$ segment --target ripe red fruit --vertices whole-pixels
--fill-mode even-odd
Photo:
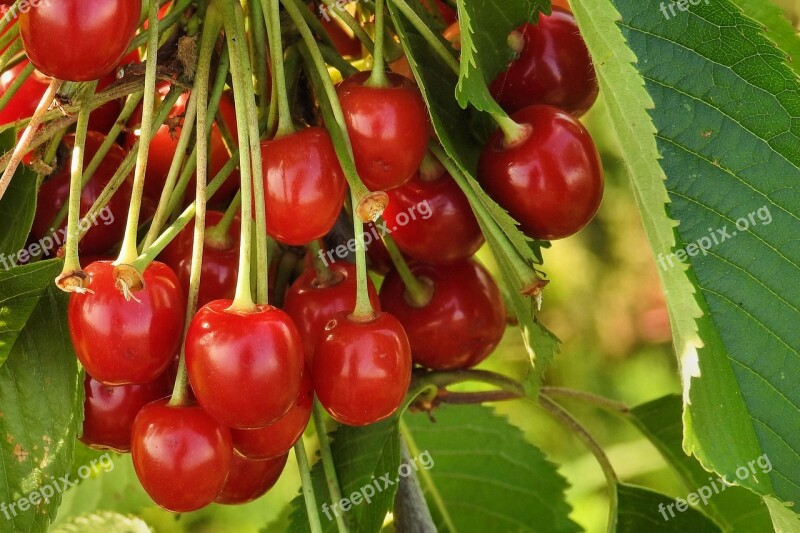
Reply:
[[[229,476],[221,493],[216,497],[215,502],[230,505],[243,504],[254,500],[264,495],[273,487],[280,477],[288,458],[288,453],[272,459],[262,460],[254,460],[240,457],[234,454],[231,461]]]
[[[322,237],[331,230],[341,210],[346,187],[346,181],[329,135],[325,129],[317,127],[309,127],[292,134],[262,142],[263,174],[265,198],[267,232],[278,241],[291,245],[301,245]]]
[[[484,243],[483,235],[468,200],[455,181],[447,174],[443,174],[433,180],[427,181],[418,174],[411,181],[404,185],[387,192],[390,201],[383,214],[387,227],[392,231],[391,235],[402,252],[416,259],[433,263],[443,263],[455,261],[472,256]]]
[[[566,9],[554,7],[550,16],[540,15],[538,25],[525,24],[517,29],[522,39],[522,50],[518,58],[512,62],[508,69],[497,77],[490,86],[492,94],[507,112],[512,113],[532,104],[546,104],[556,106],[577,116],[583,115],[595,102],[599,89],[592,61],[573,15]]]
[[[434,265],[422,263],[411,263],[410,268],[414,275],[433,284],[434,289],[431,301],[423,307],[416,307],[409,302],[403,282],[396,270],[392,270],[386,278],[380,292],[383,309],[397,317],[407,334],[415,363],[436,370],[460,369],[475,366],[486,358],[498,344],[505,330],[506,320],[505,306],[499,289],[488,272],[474,260],[464,260],[446,265]]]
[[[363,426],[383,420],[392,415],[401,405],[410,382],[412,360],[407,336],[398,320],[388,313],[381,312],[370,322],[360,322],[353,319],[346,313],[340,313],[326,325],[327,336],[317,345],[312,374],[314,382],[314,388],[321,404],[332,417],[341,423],[353,426]]]
[[[320,339],[325,336],[325,325],[339,312],[350,312],[355,308],[357,289],[355,265],[344,261],[338,261],[329,265],[334,278],[327,284],[320,283],[314,268],[307,268],[303,273],[291,286],[287,292],[283,307],[285,311],[294,321],[302,338],[306,363],[312,367],[315,348]],[[371,280],[367,282],[370,299],[374,308],[379,311],[379,298]]]
[[[306,367],[303,373],[300,389],[295,402],[287,413],[271,424],[262,428],[247,430],[232,429],[231,433],[235,452],[244,457],[255,460],[272,459],[288,453],[294,445],[301,437],[310,419],[314,400],[314,392],[310,369]]]
[[[69,156],[57,172],[45,180],[38,192],[36,212],[31,232],[32,237],[44,245],[49,237],[53,243],[49,251],[54,252],[57,247],[56,240],[63,245],[66,239],[66,217],[57,230],[50,227],[61,207],[68,200],[71,168],[71,155],[75,142],[75,134],[64,136],[63,143],[68,150]],[[130,179],[126,178],[116,192],[104,210],[99,213],[95,221],[79,244],[79,250],[86,254],[101,254],[106,252],[122,239],[125,228],[125,218],[131,198],[132,190]],[[125,152],[114,143],[97,170],[81,192],[80,207],[81,216],[85,215],[99,196],[125,158]],[[94,132],[88,132],[85,145],[84,168],[88,165],[105,139],[104,135]]]
[[[85,393],[83,431],[80,440],[92,449],[112,450],[121,453],[131,451],[131,429],[136,415],[146,404],[169,396],[171,389],[170,380],[167,372],[152,382],[139,385],[126,385],[111,387],[103,384],[94,379],[87,373],[84,380]]]
[[[216,300],[201,308],[190,323],[186,341],[186,361],[190,383],[198,401],[210,415],[231,428],[247,429],[263,427],[275,421],[286,413],[296,401],[300,386],[303,367],[302,345],[297,329],[288,315],[275,307],[260,304],[257,311],[249,314],[228,312],[231,300]]]
[[[87,294],[71,293],[68,307],[68,325],[75,352],[82,365],[93,378],[107,385],[141,384],[154,381],[166,370],[179,350],[185,315],[184,298],[177,277],[171,269],[162,263],[154,262],[143,272],[144,288],[133,293],[136,299],[127,300],[115,285],[114,266],[109,262],[102,261],[90,264],[85,270],[88,277],[86,281]]]
[[[213,419],[198,406],[174,407],[167,405],[167,400],[159,400],[145,406],[135,418],[131,435],[131,450],[134,467],[142,486],[155,503],[167,510],[174,512],[187,512],[199,509],[213,502],[224,488],[232,461],[232,444],[229,430]]]
[[[214,300],[234,298],[237,280],[240,233],[240,225],[238,219],[234,219],[229,229],[227,242],[220,242],[210,239],[209,230],[218,224],[225,214],[218,211],[208,211],[206,215],[206,239],[204,244],[199,293],[197,305],[201,307]],[[177,275],[185,294],[188,294],[190,280],[194,233],[194,225],[190,224],[180,232],[160,256],[163,262],[172,268]]]
[[[423,160],[432,133],[426,107],[419,90],[411,81],[400,75],[392,73],[386,74],[389,87],[369,87],[365,84],[371,72],[361,72],[342,82],[337,88],[348,131],[352,144],[357,171],[363,182],[371,190],[386,190],[401,185],[411,179]]]
[[[589,134],[580,122],[570,114],[550,106],[530,106],[511,116],[516,122],[533,126],[530,134],[524,141],[513,147],[506,147],[502,131],[495,132],[484,149],[479,162],[478,177],[485,191],[518,221],[524,233],[534,239],[558,239],[570,236],[582,229],[593,217],[601,204],[604,186],[601,162],[596,148]]]
[[[61,0],[46,2],[39,2],[37,6],[19,15],[20,33],[27,56],[39,70],[48,76],[67,81],[84,81],[95,80],[114,70],[127,51],[136,31],[141,13],[141,0]]]

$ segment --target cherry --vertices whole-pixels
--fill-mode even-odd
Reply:
[[[145,177],[145,194],[153,200],[159,199],[178,145],[189,95],[185,93],[180,96],[171,110],[165,123],[159,127],[150,144],[150,149]],[[209,181],[221,170],[230,159],[230,155],[227,150],[216,122],[211,131],[208,176]],[[235,108],[232,98],[228,93],[223,93],[218,107],[233,138],[237,140],[237,132]],[[231,198],[239,188],[239,170],[234,170],[222,186],[209,200],[222,203]],[[129,132],[124,139],[126,148],[131,149],[140,136],[137,126],[141,123],[142,111],[141,103],[134,112],[128,122]],[[193,198],[195,189],[195,173],[186,190],[186,197]],[[159,89],[159,98],[163,101],[169,91],[169,85],[161,85]]]
[[[372,87],[365,85],[371,72],[361,72],[342,82],[337,88],[348,131],[352,144],[357,171],[366,187],[372,190],[386,190],[401,185],[411,179],[424,158],[431,135],[431,129],[426,107],[419,90],[410,80],[398,74],[386,73],[388,87]]]
[[[340,23],[333,17],[331,12],[335,10],[329,9],[326,5],[320,4],[319,11],[321,15],[320,21],[323,27],[328,34],[336,50],[343,56],[349,56],[356,57],[360,56],[362,49],[361,42],[348,31],[344,29]],[[313,3],[309,7],[313,13],[314,10]]]
[[[317,344],[312,373],[315,390],[321,404],[334,419],[341,423],[353,426],[363,426],[386,419],[396,411],[402,403],[410,381],[412,363],[408,338],[399,321],[389,313],[379,312],[373,320],[365,322],[356,320],[346,313],[338,313],[326,327],[326,337]]]
[[[170,395],[171,387],[170,380],[167,372],[152,382],[139,385],[125,385],[113,387],[105,385],[94,379],[87,373],[84,380],[85,393],[83,431],[80,440],[89,447],[96,449],[105,449],[123,453],[131,450],[131,428],[137,413],[147,404]]]
[[[313,267],[305,270],[290,287],[286,295],[283,308],[294,321],[298,328],[303,342],[306,364],[313,365],[314,350],[318,342],[325,334],[324,327],[338,312],[350,312],[355,308],[357,289],[355,264],[339,261],[329,265],[332,278],[324,283],[320,282]],[[373,283],[368,280],[368,290],[373,307],[379,310],[379,299]]]
[[[288,453],[272,459],[262,460],[254,460],[240,457],[234,454],[231,461],[229,476],[221,493],[216,497],[215,502],[230,505],[243,504],[254,500],[264,495],[275,485],[284,469],[288,457]]]
[[[503,335],[506,323],[506,313],[501,293],[490,274],[474,260],[468,259],[445,265],[434,265],[416,262],[410,264],[412,274],[434,286],[432,299],[424,307],[416,307],[410,303],[402,280],[396,270],[392,270],[387,276],[381,288],[380,295],[383,309],[397,317],[407,333],[415,363],[436,370],[462,369],[474,366],[484,360],[496,347]]]
[[[165,399],[145,405],[136,417],[131,432],[131,450],[134,467],[142,486],[155,503],[168,511],[177,512],[187,512],[199,509],[211,503],[222,492],[229,474],[233,454],[230,433],[228,429],[213,419],[199,406],[172,407],[168,405]]]
[[[233,441],[234,451],[241,456],[251,459],[272,459],[288,453],[294,445],[301,437],[310,419],[313,406],[314,394],[313,385],[310,370],[306,367],[303,373],[300,389],[295,402],[287,413],[277,420],[266,427],[249,430],[232,429],[231,433]]]
[[[479,162],[478,177],[485,191],[520,223],[522,231],[531,238],[552,240],[567,237],[579,231],[593,218],[601,203],[603,194],[603,175],[599,155],[589,134],[580,122],[571,115],[551,106],[530,106],[511,116],[517,123],[530,125],[532,130],[524,141],[508,148],[500,130],[493,134],[483,151]]]
[[[153,262],[143,272],[144,287],[134,292],[129,301],[115,285],[114,266],[111,262],[101,261],[86,266],[86,293],[71,293],[68,307],[68,325],[76,355],[86,370],[94,379],[108,385],[142,384],[154,381],[166,370],[179,350],[185,315],[185,305],[182,291],[175,273],[163,263]]]
[[[565,110],[577,116],[583,115],[595,102],[599,89],[591,57],[581,36],[575,19],[570,11],[554,6],[551,16],[540,14],[538,25],[524,24],[516,30],[522,37],[522,49],[518,58],[512,62],[508,69],[497,77],[490,86],[492,94],[507,112],[512,113],[532,104],[549,104]]]
[[[332,229],[341,210],[346,187],[346,182],[329,135],[325,129],[318,127],[309,127],[289,135],[262,142],[263,174],[265,198],[267,232],[278,241],[291,245],[302,245],[322,237]]]
[[[216,299],[233,299],[237,281],[240,232],[239,220],[234,219],[229,229],[227,239],[218,240],[212,239],[209,231],[223,218],[224,213],[217,211],[206,211],[206,239],[204,245],[198,301],[198,308]],[[161,254],[161,259],[175,271],[185,294],[188,294],[191,270],[194,234],[194,224],[184,228]]]
[[[19,15],[20,33],[27,57],[44,74],[64,81],[88,81],[97,79],[114,70],[127,51],[137,29],[142,7],[141,0],[60,0],[47,2],[39,2],[37,6]]]
[[[190,383],[198,401],[210,415],[230,428],[247,429],[263,427],[275,421],[286,413],[296,401],[300,386],[303,367],[303,357],[301,341],[295,325],[286,313],[270,305],[260,305],[254,313],[227,312],[232,300],[215,300],[200,309],[190,323],[186,341],[186,361]]]
[[[65,135],[63,142],[68,150],[69,156],[56,173],[47,179],[39,189],[36,212],[31,234],[34,238],[44,243],[46,239],[57,240],[63,245],[65,238],[66,216],[60,227],[60,231],[56,232],[51,226],[59,209],[68,200],[70,181],[71,155],[75,142],[74,134]],[[122,239],[125,227],[125,218],[131,198],[132,186],[130,179],[126,178],[109,202],[92,223],[89,230],[80,242],[79,251],[88,254],[101,254],[106,252]],[[81,192],[80,211],[81,216],[85,215],[108,183],[125,157],[125,152],[114,143],[96,171]],[[85,147],[84,168],[88,165],[105,139],[103,135],[95,132],[88,132]],[[145,203],[142,208],[146,211],[153,205]]]
[[[452,262],[472,256],[484,243],[483,235],[468,200],[455,181],[447,173],[427,180],[418,174],[408,183],[387,192],[390,201],[383,214],[387,227],[392,231],[391,235],[402,252],[416,259],[434,263]]]

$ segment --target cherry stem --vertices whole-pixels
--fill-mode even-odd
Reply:
[[[23,46],[20,39],[16,39],[9,45],[7,49],[0,54],[0,69],[3,70],[10,67],[17,62],[13,61],[18,55],[19,53],[23,51]]]
[[[373,55],[373,65],[371,75],[363,85],[376,88],[387,87],[388,83],[385,71],[384,46],[385,38],[385,11],[384,0],[375,0],[375,45]]]
[[[360,71],[339,54],[335,48],[323,43],[319,43],[320,51],[326,63],[338,70],[343,78],[347,78],[356,74]]]
[[[342,496],[330,444],[330,440],[325,423],[324,412],[318,400],[314,399],[313,417],[320,448],[320,454],[326,481],[332,501],[337,502],[342,500]],[[346,533],[349,531],[342,515],[335,512],[337,526],[340,533]]]
[[[131,201],[125,232],[119,256],[113,265],[131,264],[138,257],[137,241],[140,210],[144,189],[144,184],[149,152],[150,142],[140,142],[138,147]],[[147,47],[147,52],[142,121],[140,128],[140,139],[151,139],[153,129],[154,108],[156,101],[156,78],[157,72],[159,23],[157,2],[153,1],[150,6],[149,15],[149,35]]]
[[[168,28],[174,25],[194,0],[178,0],[163,19],[159,21],[161,28]],[[132,41],[128,51],[129,52],[133,51],[140,47],[149,41],[149,36],[151,31],[152,25],[149,25],[148,29],[141,31]],[[152,3],[164,4],[164,1],[157,2],[153,1]]]
[[[503,144],[504,148],[513,148],[519,146],[529,138],[532,133],[532,126],[529,124],[520,124],[511,119],[508,115],[501,111],[500,113],[490,113],[504,134],[504,140]]]
[[[416,464],[412,462],[412,458],[405,437],[401,433],[400,438],[401,464],[406,465],[410,475],[400,478],[398,489],[394,502],[393,511],[395,519],[395,531],[420,531],[431,532],[437,530],[418,478]]]
[[[630,409],[627,404],[588,392],[561,387],[551,386],[542,386],[539,391],[551,397],[560,397],[579,400],[612,413],[624,416],[630,416]]]
[[[364,239],[364,227],[363,223],[358,216],[353,216],[354,234],[356,242],[356,257],[357,291],[356,304],[353,313],[349,316],[356,321],[363,322],[369,322],[375,319],[376,315],[371,303],[369,296],[369,282],[367,269],[366,250]],[[353,202],[357,201],[354,196]]]
[[[67,133],[67,127],[56,133],[48,143],[42,158],[42,162],[46,165],[52,168],[52,166],[56,159],[61,142]],[[61,207],[61,211],[63,211],[65,218],[67,209],[67,203]],[[63,216],[58,222],[58,224],[51,224],[51,228],[58,227],[63,220]],[[84,175],[83,180],[86,180],[86,171],[84,168]]]
[[[437,397],[436,401],[439,403],[444,403],[462,405],[469,405],[512,400],[516,400],[522,398],[514,393],[506,391],[467,392],[448,392]]]
[[[266,20],[263,15],[262,3],[257,0],[250,0],[248,4],[250,25],[253,45],[251,47],[251,59],[256,81],[256,88],[258,96],[259,126],[265,127],[269,111],[270,101],[269,81],[267,74],[268,53]]]
[[[336,9],[336,14],[348,27],[352,31],[354,35],[372,55],[374,52],[375,44],[373,40],[353,15],[339,4],[339,0],[322,0],[328,10],[322,13],[326,20],[330,19],[330,11]],[[323,10],[322,5],[319,10]]]
[[[320,239],[312,241],[309,246],[315,270],[317,283],[321,286],[330,286],[337,279],[332,270],[323,258],[323,244]]]
[[[405,296],[408,303],[414,307],[421,308],[429,304],[433,296],[435,290],[434,286],[430,281],[421,279],[414,276],[401,252],[393,238],[387,232],[382,238],[394,266],[405,286]]]
[[[280,18],[279,0],[260,0],[265,16],[265,23],[269,25],[268,38],[269,36],[273,78],[275,82],[275,91],[273,98],[277,97],[278,107],[278,126],[275,138],[291,134],[295,131],[289,103],[284,66],[284,52],[283,48]]]
[[[58,90],[62,86],[62,81],[53,79],[41,99],[35,111],[13,151],[10,159],[0,179],[0,199],[2,199],[23,157],[27,153],[34,135],[39,126],[46,111],[55,97]]]
[[[239,146],[242,207],[239,269],[235,297],[228,311],[238,313],[253,313],[258,309],[252,297],[251,274],[253,185],[251,159],[250,143],[248,101],[253,99],[251,80],[248,76],[250,71],[242,63],[242,46],[247,40],[237,34],[236,11],[242,9],[238,2],[234,3],[224,0],[214,0],[209,8],[219,8],[223,18],[230,59],[230,65],[233,82]],[[245,89],[250,83],[250,89]],[[245,96],[249,91],[250,97]]]
[[[294,446],[294,451],[297,462],[301,480],[302,491],[304,498],[309,525],[312,533],[322,533],[323,531],[320,521],[309,464],[304,442],[302,435]]]
[[[410,6],[405,0],[390,0],[411,23],[439,57],[442,59],[453,72],[458,75],[460,72],[460,63],[456,56],[453,47],[446,41],[442,35],[432,30],[425,22]]]
[[[35,69],[34,65],[29,62],[17,76],[0,98],[0,110],[4,109],[8,103],[18,91],[21,87],[31,76]],[[0,44],[0,48],[4,45]]]
[[[230,227],[236,216],[239,212],[241,205],[241,191],[238,191],[234,198],[226,210],[223,216],[216,225],[207,229],[205,241],[207,245],[217,249],[229,249],[232,241],[230,233]]]
[[[8,16],[8,13],[14,13],[18,12],[19,5],[22,0],[16,0],[10,8],[8,9],[6,17],[3,18],[3,23],[1,27],[0,32],[6,33],[10,33],[9,28],[15,27],[18,33],[18,17]]]

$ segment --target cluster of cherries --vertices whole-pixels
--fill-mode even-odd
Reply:
[[[105,258],[124,235],[121,219],[91,228],[81,242],[88,292],[71,294],[68,311],[69,330],[76,353],[86,372],[83,442],[94,448],[131,452],[138,477],[153,501],[174,512],[187,512],[214,502],[233,504],[247,502],[265,493],[279,478],[290,451],[309,423],[315,396],[335,421],[357,427],[389,418],[403,403],[414,364],[437,371],[476,366],[494,350],[505,331],[506,313],[501,292],[489,273],[472,258],[485,241],[468,200],[453,178],[426,153],[432,134],[426,106],[414,81],[392,72],[378,85],[368,71],[344,80],[337,88],[359,176],[369,190],[386,192],[390,200],[383,216],[404,259],[401,265],[389,267],[377,244],[370,249],[373,269],[385,275],[379,291],[367,280],[372,313],[354,313],[359,289],[355,266],[343,260],[326,265],[308,260],[305,271],[287,288],[282,309],[266,304],[243,310],[233,305],[238,279],[239,220],[222,211],[208,211],[197,312],[183,335],[194,239],[191,228],[185,228],[141,274],[141,286],[131,294],[119,290],[120,266]],[[520,54],[490,88],[520,129],[511,140],[500,131],[493,135],[480,158],[479,178],[488,193],[516,219],[528,236],[542,240],[571,236],[589,222],[599,206],[603,185],[599,159],[588,133],[576,118],[590,107],[598,94],[592,64],[570,12],[556,7],[553,13],[514,32]],[[140,21],[140,1],[103,0],[105,9],[96,9],[91,0],[60,0],[20,15],[20,31],[27,57],[38,70],[13,97],[0,116],[3,125],[30,116],[48,84],[45,76],[77,81],[99,79],[138,57],[124,57]],[[261,143],[267,234],[280,243],[298,247],[329,235],[343,207],[347,184],[326,128],[308,126]],[[152,209],[159,199],[175,152],[187,99],[182,95],[150,144],[142,209]],[[130,119],[128,131],[107,155],[81,192],[81,215],[87,212],[136,141],[140,110]],[[69,158],[41,187],[32,239],[46,237],[69,192]],[[87,160],[97,152],[120,109],[117,101],[95,111],[86,141]],[[214,176],[231,158],[218,126],[211,134],[209,172]],[[116,192],[108,207],[114,213],[124,213],[132,198],[130,178]],[[220,115],[235,138],[236,120],[232,96],[226,92],[220,102]],[[240,187],[235,173],[211,200],[224,207]],[[425,201],[432,216],[398,223],[399,217]],[[176,402],[170,391],[188,375],[187,397]],[[7,90],[21,64],[1,75],[0,94]],[[186,374],[177,365],[182,347],[185,352]],[[76,36],[77,18],[90,40]],[[67,135],[63,144],[72,147],[75,135]]]

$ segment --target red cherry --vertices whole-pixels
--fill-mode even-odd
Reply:
[[[314,268],[307,268],[303,273],[291,286],[286,294],[283,309],[293,319],[299,330],[303,343],[306,363],[311,366],[313,362],[315,346],[325,334],[324,330],[327,323],[339,312],[350,312],[355,308],[357,289],[355,265],[344,260],[329,264],[333,278],[328,284],[320,284]],[[379,311],[379,299],[373,283],[368,280],[368,290],[373,307]]]
[[[131,450],[134,467],[142,486],[155,503],[167,510],[174,512],[187,512],[199,509],[213,502],[223,489],[229,473],[233,455],[230,433],[228,429],[213,419],[198,406],[174,407],[167,405],[167,400],[159,400],[145,406],[135,418],[131,436]]]
[[[245,314],[226,311],[232,302],[228,300],[216,300],[201,308],[190,323],[186,341],[186,361],[190,383],[198,401],[210,415],[231,428],[247,429],[263,427],[275,421],[286,413],[296,401],[300,386],[303,367],[302,345],[297,330],[290,317],[280,309],[261,304],[256,312]]]
[[[134,299],[127,300],[115,285],[114,266],[109,262],[102,261],[90,264],[85,270],[88,277],[86,287],[90,291],[84,294],[71,293],[68,307],[68,321],[70,333],[77,357],[88,373],[95,379],[107,385],[143,384],[156,380],[168,367],[179,350],[185,315],[185,303],[177,277],[171,269],[162,263],[153,261],[143,273],[144,287],[133,293]]]
[[[326,327],[327,336],[317,345],[312,374],[314,382],[314,388],[321,404],[332,417],[341,423],[353,426],[368,425],[388,418],[399,408],[403,401],[410,382],[412,361],[408,339],[399,321],[388,313],[380,312],[371,322],[358,322],[345,313],[338,313]]]
[[[160,197],[174,156],[178,145],[189,95],[185,93],[179,97],[169,114],[166,123],[159,127],[150,144],[150,149],[145,177],[145,194],[156,202]],[[208,176],[209,181],[231,160],[216,122],[212,127]],[[224,93],[219,104],[219,109],[232,136],[236,141],[237,133],[235,108],[231,95]],[[221,203],[233,196],[239,187],[239,171],[235,169],[217,192],[209,199]],[[142,108],[141,103],[129,119],[128,126],[131,131],[125,136],[125,145],[129,150],[141,135],[137,127],[141,122]],[[196,173],[194,174],[186,190],[187,199],[194,197]],[[164,85],[159,88],[159,98],[163,101],[169,91],[169,86]]]
[[[386,190],[401,185],[411,179],[423,160],[431,134],[431,129],[426,107],[418,88],[404,76],[392,73],[386,74],[389,86],[378,88],[364,85],[371,72],[361,72],[342,82],[337,89],[352,144],[357,171],[364,184],[371,190]]]
[[[430,181],[425,180],[418,174],[409,183],[387,192],[390,201],[383,215],[392,237],[401,251],[413,258],[432,263],[443,263],[464,259],[473,255],[484,243],[483,235],[468,200],[452,177],[446,174]]]
[[[383,308],[397,317],[407,333],[415,363],[436,370],[448,370],[472,367],[484,360],[494,349],[502,338],[506,323],[506,313],[501,293],[491,276],[485,269],[473,260],[463,260],[447,265],[434,265],[422,263],[411,263],[410,268],[414,275],[433,284],[434,289],[431,301],[423,307],[416,307],[409,303],[403,281],[394,269],[390,272],[382,285],[380,295]]]
[[[71,159],[71,152],[75,142],[75,134],[68,134],[63,141],[69,151],[70,157],[66,160],[57,173],[47,179],[39,189],[36,213],[31,233],[35,240],[45,243],[45,239],[51,239],[54,244],[49,250],[54,250],[65,242],[66,216],[58,231],[52,230],[51,225],[59,209],[68,200],[69,190]],[[125,222],[131,198],[132,190],[130,178],[123,182],[106,207],[100,213],[80,243],[79,248],[82,253],[91,254],[101,254],[106,252],[122,239],[125,228]],[[125,158],[125,152],[117,144],[112,144],[108,154],[104,157],[97,170],[81,192],[81,216],[85,215],[101,193]],[[97,152],[106,137],[96,132],[87,132],[84,162],[84,169]]]
[[[39,3],[35,7],[19,14],[20,33],[27,56],[40,71],[49,76],[66,81],[86,81],[95,80],[114,70],[127,51],[136,31],[141,13],[141,0],[60,0]]]
[[[218,211],[208,211],[206,215],[206,240],[204,244],[199,293],[197,306],[201,307],[214,300],[234,298],[237,280],[240,233],[240,225],[238,219],[234,219],[229,229],[227,242],[217,242],[209,239],[209,230],[218,224],[225,214]],[[160,256],[163,261],[175,271],[185,294],[188,294],[191,270],[194,234],[194,225],[190,224],[181,231]]]
[[[511,116],[518,123],[532,125],[532,131],[525,141],[513,147],[505,147],[503,134],[499,131],[495,132],[484,149],[479,162],[478,175],[480,182],[489,195],[503,207],[519,222],[523,232],[532,238],[552,240],[567,237],[579,231],[593,218],[601,203],[603,194],[603,174],[599,155],[589,134],[580,122],[570,114],[550,106],[530,106]]]
[[[234,454],[231,461],[229,476],[222,491],[215,499],[216,503],[231,505],[243,504],[254,500],[264,495],[275,485],[283,471],[288,457],[288,453],[272,459],[262,460],[254,460],[240,457]]]
[[[261,147],[263,162],[267,232],[281,243],[292,245],[302,245],[322,237],[331,230],[341,210],[346,187],[346,181],[328,133],[323,128],[309,127],[292,134],[262,142]]]
[[[87,373],[84,380],[85,393],[83,431],[80,440],[93,449],[110,450],[122,453],[130,451],[131,445],[131,428],[137,414],[146,404],[169,396],[171,389],[170,380],[167,372],[152,382],[140,385],[125,385],[113,387],[105,385],[94,379]]]
[[[301,437],[310,419],[313,405],[314,393],[310,370],[307,366],[304,370],[299,392],[295,401],[289,411],[276,421],[265,427],[257,429],[245,430],[232,429],[231,433],[235,453],[247,458],[257,460],[276,458],[289,452],[294,445]]]
[[[550,104],[578,116],[583,115],[595,102],[599,89],[591,57],[581,36],[575,19],[571,12],[555,6],[550,16],[540,15],[538,25],[526,24],[515,30],[521,34],[523,48],[518,58],[512,62],[507,71],[499,75],[490,86],[492,94],[507,112],[512,113],[532,104]]]

